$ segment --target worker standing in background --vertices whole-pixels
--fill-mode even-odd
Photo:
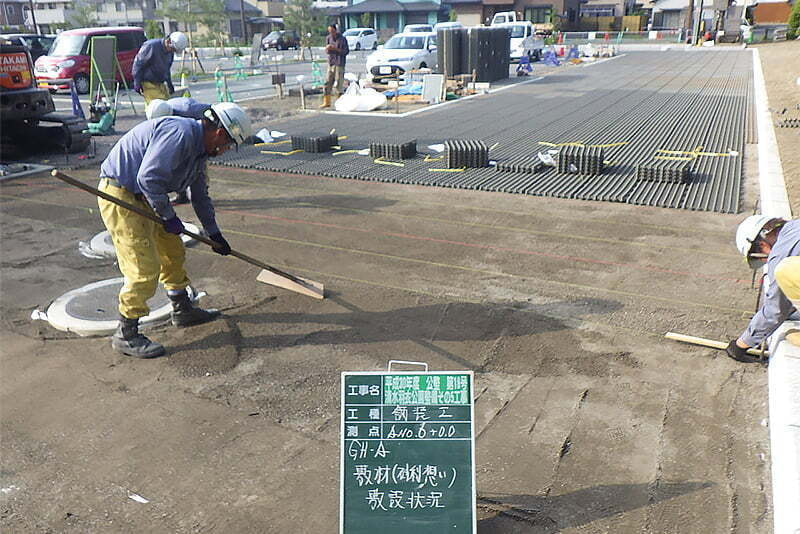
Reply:
[[[172,304],[171,324],[182,327],[203,323],[218,317],[219,311],[195,308],[186,290],[190,282],[184,267],[185,249],[179,234],[185,229],[169,202],[167,194],[191,188],[193,208],[209,238],[217,243],[213,250],[225,256],[232,251],[217,225],[213,205],[208,193],[205,177],[206,158],[222,154],[233,145],[242,142],[251,135],[250,119],[238,105],[231,103],[213,104],[202,120],[179,117],[166,117],[142,122],[129,131],[117,142],[101,165],[99,189],[105,193],[154,213],[163,221],[159,224],[102,198],[98,199],[101,216],[112,238],[124,283],[119,294],[119,326],[112,338],[112,348],[125,355],[140,358],[153,358],[164,354],[164,347],[139,333],[138,320],[149,313],[147,302],[155,293],[158,283],[162,283]]]
[[[211,105],[202,103],[192,98],[186,97],[179,97],[167,100],[157,99],[151,100],[146,109],[146,115],[147,119],[152,119],[164,116],[177,116],[199,120],[203,118],[206,112],[211,109]],[[189,189],[187,188],[176,195],[171,201],[172,205],[186,204],[190,202],[189,193]],[[205,174],[208,183],[208,170],[206,165]]]
[[[328,56],[328,64],[326,82],[324,86],[324,92],[322,108],[327,108],[331,106],[331,92],[335,82],[338,95],[342,95],[344,82],[344,72],[346,61],[346,57],[349,52],[349,47],[346,39],[338,32],[336,24],[330,24],[328,27],[328,34],[326,37],[326,45],[325,50]]]
[[[143,95],[146,106],[152,100],[158,98],[167,100],[175,89],[171,79],[171,69],[174,58],[174,54],[182,52],[188,45],[188,40],[185,34],[181,32],[173,32],[168,37],[161,39],[150,39],[141,46],[133,62],[132,71],[134,82],[133,86],[135,91]]]
[[[760,345],[788,318],[800,303],[800,232],[800,220],[786,220],[766,215],[753,215],[748,217],[739,225],[736,235],[736,244],[739,251],[747,260],[751,269],[758,269],[766,263],[769,283],[758,311],[753,317],[745,331],[737,339],[730,341],[725,352],[736,361],[753,362],[760,361],[758,357],[747,354],[747,349]]]

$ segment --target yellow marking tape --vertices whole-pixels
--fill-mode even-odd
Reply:
[[[554,143],[539,141],[538,144],[554,147],[571,146],[589,147],[600,148],[608,148],[612,147],[621,146],[628,144],[630,142],[617,142],[613,143],[601,144],[588,145],[582,142]]]
[[[278,141],[257,143],[252,146],[254,146],[259,147],[257,146],[273,145],[277,145],[281,144],[290,143],[292,139],[287,139],[289,140]]]
[[[575,289],[596,291],[651,301],[660,301],[670,303],[680,307],[687,304],[698,307],[742,314],[752,314],[752,312],[738,309],[684,300],[612,289],[559,281],[549,279],[545,280],[523,275],[470,267],[382,253],[350,248],[279,237],[265,234],[259,234],[228,229],[227,233],[262,239],[308,246],[352,254],[356,254],[425,265],[494,276],[558,285]]]
[[[265,150],[259,151],[263,154],[275,154],[287,156],[304,151],[301,149],[296,149],[288,152],[274,151],[263,151]]]
[[[487,149],[490,151],[499,146],[500,144],[501,143],[497,142]]]
[[[358,150],[342,150],[340,151],[335,152],[332,154],[333,156],[350,153],[356,153],[360,151]]]
[[[432,157],[431,156],[426,154],[424,160],[425,162],[436,161],[440,160],[444,158],[444,156]]]
[[[388,165],[403,167],[406,165],[403,163],[388,161],[385,160],[381,157],[374,159],[374,163]]]
[[[464,168],[455,169],[441,168],[430,168],[432,169],[427,169],[431,172],[462,172],[466,169]]]
[[[685,161],[690,161],[694,159],[693,157],[683,156],[654,156],[654,159],[668,160]]]

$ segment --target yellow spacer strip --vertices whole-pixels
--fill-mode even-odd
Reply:
[[[466,168],[454,169],[437,168],[433,168],[428,170],[431,172],[463,172]]]

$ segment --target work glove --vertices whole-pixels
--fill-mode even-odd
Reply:
[[[141,82],[135,80],[133,84],[133,87],[134,91],[140,94],[144,93],[143,92],[143,89],[141,83]]]
[[[209,235],[209,238],[217,243],[217,245],[212,247],[215,252],[221,255],[229,255],[231,252],[231,247],[221,233],[219,232]]]
[[[178,235],[185,229],[183,224],[180,219],[176,216],[172,217],[173,218],[168,219],[163,222],[164,227],[167,232]]]
[[[173,84],[171,83],[167,83],[167,86],[170,96],[174,93],[175,90]]]
[[[749,363],[755,363],[761,361],[759,357],[747,353],[748,349],[739,347],[736,339],[730,341],[725,350],[726,354],[731,358],[740,362]]]

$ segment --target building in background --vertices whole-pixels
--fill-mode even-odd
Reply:
[[[376,29],[381,40],[385,40],[395,33],[401,31],[404,26],[410,24],[434,24],[447,18],[449,10],[437,1],[409,1],[387,0],[353,0],[353,4],[339,10],[343,19],[344,29],[365,26],[362,22],[362,16],[368,13],[372,22],[366,26]]]
[[[27,0],[0,0],[0,26],[15,30],[25,30],[25,13],[27,9]]]

